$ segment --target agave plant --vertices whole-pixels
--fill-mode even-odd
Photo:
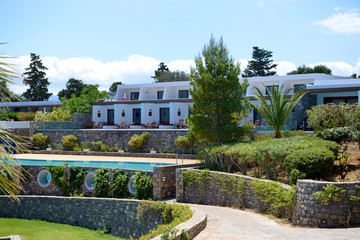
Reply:
[[[25,147],[24,139],[10,132],[0,129],[0,194],[4,194],[16,199],[18,198],[16,196],[22,188],[21,185],[22,172],[21,167],[17,163],[12,154],[16,151],[22,151]],[[12,57],[0,56],[0,82],[6,83],[6,84],[0,84],[0,96],[14,96],[6,87],[7,83],[11,84],[16,84],[13,79],[19,78],[19,74],[12,70],[12,65],[8,63],[4,62],[10,59]]]
[[[260,114],[273,129],[276,138],[280,138],[282,129],[283,128],[288,117],[292,111],[294,107],[298,104],[301,99],[307,92],[300,90],[296,92],[293,96],[289,97],[288,93],[293,89],[291,88],[284,90],[284,85],[281,85],[279,90],[274,86],[272,86],[272,92],[263,84],[266,90],[267,96],[263,95],[259,88],[255,87],[254,88],[257,92],[255,98],[259,101],[260,105],[256,105],[251,103],[252,107]]]

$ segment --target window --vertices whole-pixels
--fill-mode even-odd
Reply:
[[[279,85],[273,85],[271,86],[266,86],[266,87],[269,91],[271,95],[272,93],[273,87],[275,87],[278,91],[279,89]],[[265,95],[267,95],[267,91],[265,91]]]
[[[297,92],[299,90],[305,90],[306,89],[306,85],[304,84],[295,84],[294,87],[294,92]]]
[[[163,99],[163,97],[164,91],[157,91],[157,99]]]
[[[352,96],[354,97],[325,97],[323,101],[324,103],[325,104],[330,103],[339,104],[341,102],[351,104],[358,103],[358,97],[356,96]]]
[[[131,100],[138,100],[139,98],[139,92],[131,92]]]
[[[178,98],[188,98],[189,96],[189,91],[187,90],[179,90]]]

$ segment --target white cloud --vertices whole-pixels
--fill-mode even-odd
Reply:
[[[292,70],[296,70],[296,67],[294,63],[287,61],[279,61],[281,62],[277,62],[275,63],[279,65],[276,67],[276,71],[278,75],[285,75],[289,72],[294,71]]]
[[[313,23],[314,25],[318,25],[324,28],[327,32],[342,33],[352,34],[356,34],[360,33],[360,16],[357,9],[354,9],[344,13],[340,12],[337,13],[324,20],[320,20]],[[336,11],[339,11],[339,8],[335,8]]]
[[[308,65],[309,67],[313,67],[317,65],[324,65],[331,69],[333,75],[344,76],[350,76],[354,73],[360,74],[360,58],[359,58],[355,66],[353,66],[350,64],[343,62],[321,62]]]
[[[91,84],[99,84],[101,90],[107,90],[112,83],[116,81],[121,81],[126,84],[147,83],[153,82],[152,76],[154,75],[154,71],[158,68],[160,61],[153,58],[140,55],[133,55],[124,60],[120,60],[109,62],[104,62],[90,58],[76,57],[78,58],[61,59],[49,56],[42,58],[42,62],[48,69],[46,72],[50,82],[49,91],[56,95],[59,90],[64,88],[67,81],[71,78],[81,79],[84,83]],[[312,67],[321,64],[325,65],[332,69],[333,75],[348,76],[354,73],[360,74],[360,57],[355,66],[344,62],[321,62],[308,65]],[[181,71],[190,72],[190,66],[194,66],[194,60],[177,59],[170,62],[166,63],[171,71]],[[278,65],[276,70],[278,75],[284,75],[289,72],[296,69],[295,63],[287,61],[276,62]],[[23,56],[12,59],[11,62],[18,65],[15,69],[20,73],[24,73],[29,64],[30,60],[29,56]],[[23,86],[12,86],[10,89],[19,94],[23,93],[27,88]],[[240,63],[242,72],[246,67],[248,60],[244,59],[235,61]]]

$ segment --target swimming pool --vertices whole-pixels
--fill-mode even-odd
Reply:
[[[63,165],[67,163],[70,166],[88,167],[101,168],[114,168],[132,170],[153,171],[153,167],[160,166],[171,165],[175,165],[170,163],[160,163],[144,162],[140,162],[106,161],[95,161],[73,160],[50,160],[30,159],[16,159],[20,165],[35,165],[46,166],[51,165],[56,166]]]

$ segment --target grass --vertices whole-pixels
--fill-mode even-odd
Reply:
[[[15,235],[20,235],[23,240],[68,240],[68,239],[75,240],[120,240],[121,238],[116,237],[109,234],[105,234],[101,231],[91,230],[86,228],[64,224],[52,223],[44,221],[38,220],[31,220],[11,218],[0,218],[0,237],[4,236]]]

